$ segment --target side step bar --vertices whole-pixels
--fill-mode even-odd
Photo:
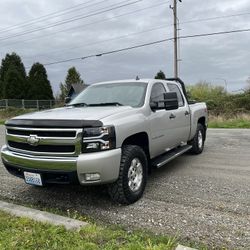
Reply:
[[[169,152],[163,155],[156,158],[152,161],[152,166],[159,168],[163,166],[167,163],[179,156],[183,154],[192,148],[192,146],[190,145],[186,145],[181,147],[180,147]]]

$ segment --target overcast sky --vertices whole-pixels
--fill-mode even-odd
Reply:
[[[104,13],[90,16],[92,14],[133,2],[137,0],[84,0],[42,0],[38,1],[30,0],[0,0],[0,60],[4,57],[6,53],[16,52],[21,56],[27,70],[34,62],[47,63],[109,51],[172,37],[173,31],[172,10],[168,7],[172,1],[160,0],[142,0],[137,3],[108,11]],[[219,85],[224,85],[226,79],[229,91],[235,91],[245,87],[247,79],[250,75],[250,32],[207,37],[184,39],[180,41],[180,76],[187,84],[193,84],[203,80]],[[47,72],[55,93],[58,92],[59,83],[64,80],[69,67],[75,66],[87,84],[99,81],[121,79],[134,78],[138,75],[142,78],[152,78],[159,69],[163,70],[169,77],[173,76],[173,42],[165,42],[165,43],[105,56],[46,66]],[[250,0],[226,0],[222,1],[214,0],[205,1],[197,0],[183,0],[178,6],[181,36],[250,28]],[[197,20],[239,14],[243,15],[206,21]],[[73,18],[78,20],[67,22],[66,21]],[[34,19],[45,16],[39,21]],[[56,26],[44,29],[44,26]],[[34,32],[29,32],[37,29],[41,30]],[[23,26],[12,27],[18,24]],[[52,13],[56,14],[47,16]]]

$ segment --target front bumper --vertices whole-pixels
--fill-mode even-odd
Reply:
[[[7,170],[12,174],[23,178],[23,171],[28,171],[36,173],[41,173],[42,176],[52,176],[53,178],[57,176],[63,176],[65,175],[69,177],[65,177],[67,181],[62,183],[71,183],[76,179],[79,184],[83,185],[87,185],[111,183],[118,179],[120,165],[121,153],[121,149],[117,149],[101,152],[94,153],[82,154],[77,157],[54,157],[34,156],[22,154],[9,150],[7,146],[3,146],[1,150],[1,157],[4,164]],[[86,174],[99,174],[101,179],[93,181],[86,180]],[[60,183],[62,182],[59,182],[47,180],[48,183]],[[74,178],[75,175],[77,178]]]
[[[24,179],[24,172],[26,172],[39,173],[41,176],[43,185],[50,184],[79,184],[79,183],[76,171],[60,171],[56,170],[52,171],[53,170],[30,169],[21,167],[14,166],[7,163],[4,163],[5,166],[9,173],[17,177]]]

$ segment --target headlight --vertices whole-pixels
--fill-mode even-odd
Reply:
[[[83,137],[82,152],[84,153],[95,152],[113,149],[116,148],[115,128],[112,126],[104,126],[106,127],[88,128],[84,128],[83,131]]]

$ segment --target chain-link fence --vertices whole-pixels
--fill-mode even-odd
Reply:
[[[37,110],[43,109],[47,109],[52,108],[55,104],[55,100],[32,100],[14,99],[2,99],[4,100],[0,100],[0,109],[16,108],[29,109],[39,109]]]

